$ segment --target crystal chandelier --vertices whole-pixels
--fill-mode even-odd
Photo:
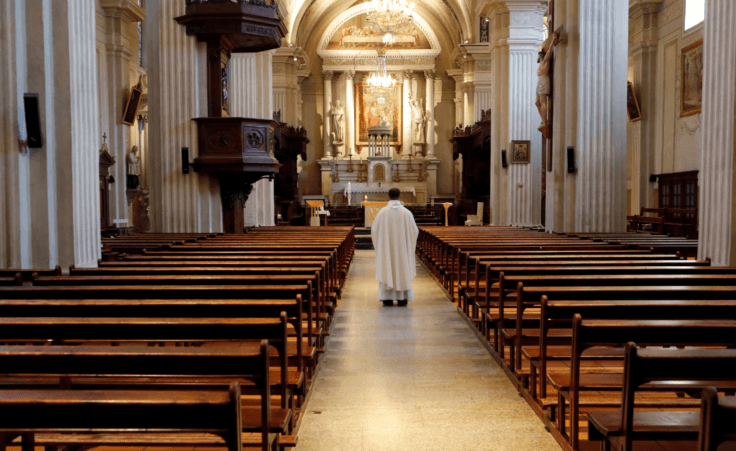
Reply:
[[[368,92],[376,96],[379,103],[385,103],[385,97],[393,94],[396,87],[396,80],[386,72],[386,65],[385,50],[379,48],[378,53],[378,58],[377,71],[370,76],[367,82],[368,88]]]
[[[368,4],[368,8],[366,13],[367,27],[376,33],[383,36],[383,44],[390,45],[395,42],[395,36],[402,34],[408,34],[412,28],[413,11],[414,3],[407,4],[406,0],[371,0]]]

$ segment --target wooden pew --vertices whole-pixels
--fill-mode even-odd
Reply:
[[[581,353],[594,346],[617,347],[631,341],[641,345],[656,346],[736,346],[736,321],[730,320],[707,321],[697,320],[664,321],[650,320],[584,320],[577,313],[573,318],[572,357],[569,379],[557,374],[552,375],[552,383],[558,387],[559,405],[559,413],[558,428],[564,433],[565,399],[569,400],[570,408],[570,446],[577,451],[579,444],[579,428],[578,423],[580,390],[610,390],[620,386],[622,379],[619,373],[581,373]]]
[[[234,285],[241,286],[261,286],[270,287],[303,285],[307,288],[299,293],[307,304],[306,310],[308,314],[307,320],[308,338],[316,338],[315,343],[310,342],[309,346],[323,346],[321,327],[326,327],[327,317],[323,321],[320,317],[325,305],[324,293],[318,289],[322,286],[315,272],[308,275],[271,275],[267,274],[251,275],[151,275],[140,274],[136,275],[84,276],[75,275],[69,276],[51,276],[34,278],[33,285],[40,287],[92,287],[101,286],[110,287],[123,285],[132,286],[172,286],[211,287],[216,291],[222,287]],[[262,298],[280,298],[280,296],[270,296],[262,293]],[[316,312],[312,305],[313,298],[317,305]],[[263,291],[273,291],[271,287]]]
[[[264,337],[253,336],[258,339],[271,337],[272,348],[279,358],[271,378],[275,384],[280,384],[285,373],[289,391],[302,395],[306,394],[303,370],[303,352],[308,357],[307,361],[314,359],[314,348],[303,350],[301,321],[297,320],[302,310],[302,303],[300,299],[290,301],[280,300],[155,299],[149,300],[106,299],[2,299],[0,303],[0,317],[12,318],[23,317],[38,317],[53,318],[57,317],[92,318],[169,318],[174,311],[179,317],[204,319],[223,318],[281,318],[282,313],[296,331],[295,350],[290,349],[291,343],[287,341],[285,350],[289,356],[296,354],[296,361],[288,363],[279,356],[285,351],[281,347],[280,331],[275,339],[275,330]],[[296,366],[296,372],[290,370],[288,366]]]
[[[736,319],[736,300],[659,300],[637,299],[600,301],[594,300],[568,301],[563,300],[551,301],[543,296],[540,314],[539,347],[524,346],[524,355],[531,361],[533,374],[535,369],[539,369],[539,400],[546,399],[547,362],[552,359],[569,361],[571,357],[572,327],[573,318],[576,313],[587,319],[629,320],[670,320],[693,319],[701,320],[722,319]],[[595,349],[587,354],[593,358],[607,358],[623,359],[623,353],[604,351],[597,353]],[[552,337],[549,332],[557,332]]]
[[[501,343],[506,339],[513,339],[516,351],[520,351],[525,339],[523,328],[523,313],[528,308],[541,306],[542,295],[547,295],[548,300],[577,300],[582,295],[584,300],[594,299],[599,300],[634,299],[639,298],[656,300],[731,299],[736,285],[736,274],[699,275],[677,274],[673,275],[600,275],[578,276],[534,276],[511,279],[518,283],[515,314],[516,318],[514,331],[505,329],[499,334]],[[504,328],[504,315],[503,311],[505,290],[500,290],[500,311],[499,328]],[[521,353],[516,352],[512,368],[521,368]],[[531,345],[538,340],[538,336],[532,335],[532,341],[526,340]],[[534,286],[524,286],[530,283]]]
[[[718,447],[725,442],[732,442],[736,441],[733,425],[736,421],[736,397],[732,396],[719,396],[715,388],[711,386],[704,389],[701,396],[702,402],[698,443],[698,451],[717,451]]]
[[[112,389],[76,390],[67,388],[51,389],[0,389],[0,411],[3,418],[0,431],[10,437],[23,435],[22,450],[31,451],[38,440],[47,445],[95,445],[101,442],[110,445],[142,444],[146,446],[177,445],[182,446],[209,442],[212,446],[226,444],[231,451],[243,450],[243,432],[256,433],[256,437],[246,437],[249,448],[269,451],[278,442],[277,435],[271,432],[271,416],[268,362],[268,342],[264,340],[258,349],[225,348],[221,349],[180,348],[32,346],[0,346],[0,363],[6,376],[19,375],[68,377],[95,375],[94,378],[115,377],[119,380]],[[239,379],[250,381],[260,395],[258,407],[242,407]],[[210,386],[205,390],[188,384],[200,377],[221,379],[230,389],[215,391]],[[156,390],[156,378],[174,374],[179,380],[174,390]],[[145,377],[148,383],[143,387],[133,381]]]
[[[591,412],[587,415],[591,433],[591,440],[604,440],[603,449],[619,449],[623,451],[634,451],[633,442],[645,440],[688,440],[695,444],[700,427],[700,412],[681,411],[653,412],[634,412],[634,395],[644,385],[653,383],[670,384],[670,391],[683,391],[687,389],[699,389],[708,383],[720,385],[722,389],[733,389],[736,379],[733,369],[736,364],[736,350],[728,349],[642,349],[632,342],[628,342],[625,348],[625,356],[621,412]],[[694,337],[694,341],[698,341],[700,337]]]
[[[46,269],[0,269],[0,278],[7,278],[5,277],[15,278],[19,273],[21,276],[23,281],[28,281],[32,280],[33,275],[36,274],[44,276],[61,275],[62,271],[61,267],[58,265],[53,269],[48,270]]]
[[[23,279],[20,273],[16,273],[14,277],[0,277],[0,286],[22,286],[23,284]]]
[[[500,282],[500,274],[511,276],[542,275],[573,276],[588,274],[606,274],[610,275],[621,274],[734,274],[736,270],[724,267],[711,267],[708,260],[699,261],[687,260],[585,260],[573,261],[558,260],[549,262],[529,262],[530,267],[517,262],[503,263],[488,261],[485,270],[485,281],[481,284],[476,275],[475,286],[460,292],[466,304],[474,307],[472,312],[473,318],[481,322],[481,330],[489,340],[489,326],[495,326],[495,320],[489,309],[493,306],[497,307],[498,290],[497,286]],[[490,315],[484,320],[477,317],[480,313]],[[505,299],[509,299],[507,291]],[[497,343],[497,335],[493,342]]]

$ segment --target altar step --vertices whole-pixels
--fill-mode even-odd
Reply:
[[[371,229],[363,227],[356,227],[355,232],[355,242],[356,249],[365,249],[370,250],[374,249],[371,239]]]

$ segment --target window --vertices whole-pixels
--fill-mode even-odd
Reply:
[[[705,0],[685,0],[685,17],[684,28],[686,31],[696,26],[704,21],[705,13]]]

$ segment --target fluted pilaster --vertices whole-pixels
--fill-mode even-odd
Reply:
[[[244,117],[270,119],[274,111],[279,109],[274,103],[274,98],[272,86],[272,51],[256,53],[243,53],[233,54],[230,63],[230,82],[232,98],[230,115],[234,117]],[[246,203],[244,214],[245,218],[245,226],[273,226],[275,213],[273,180],[261,179],[253,185],[253,189]],[[254,84],[253,80],[260,80]]]
[[[158,232],[218,232],[222,230],[222,211],[218,180],[214,177],[200,173],[181,174],[181,147],[189,147],[191,160],[197,156],[197,133],[193,118],[206,116],[206,44],[197,42],[196,37],[186,35],[185,28],[175,22],[174,18],[185,14],[185,2],[166,0],[147,0],[147,18],[144,22],[144,36],[147,60],[146,65],[149,75],[149,164],[152,230]]]
[[[624,232],[626,223],[626,180],[627,176],[626,127],[626,96],[628,52],[628,5],[622,2],[601,2],[597,0],[579,0],[579,24],[580,46],[578,65],[578,109],[576,158],[578,167],[575,224],[575,232]]]
[[[98,81],[95,43],[96,39],[95,0],[77,0],[68,2],[69,48],[69,58],[71,142],[71,168],[74,251],[74,264],[78,267],[95,267],[100,256],[100,243],[99,156],[98,151],[100,143]]]
[[[427,146],[426,155],[427,158],[435,158],[435,98],[434,100],[435,89],[434,83],[435,79],[435,73],[432,69],[425,72],[426,86],[426,107],[428,114],[426,137]]]
[[[4,1],[0,3],[0,179],[0,212],[4,212],[0,220],[0,268],[21,267],[21,233],[18,196],[18,178],[19,148],[18,105],[17,72],[21,63],[16,59],[24,56],[16,54],[16,25],[16,21],[20,21],[21,14],[15,12],[16,2]]]
[[[736,20],[736,4],[730,0],[707,0],[704,29],[703,66],[702,147],[700,167],[699,212],[700,235],[698,258],[711,258],[715,265],[733,265],[736,260],[736,243],[733,226],[735,213],[734,178],[736,174],[734,167],[734,128],[736,124],[736,87],[733,82],[736,77],[736,30],[732,27]]]
[[[323,158],[332,158],[331,129],[331,114],[332,92],[333,71],[326,71],[322,73],[324,85],[323,102],[323,133],[324,151]]]
[[[354,71],[345,71],[346,91],[346,103],[345,107],[346,117],[346,129],[344,133],[345,137],[345,156],[352,152],[355,156],[357,153],[355,135],[355,100],[354,79],[356,75]]]

